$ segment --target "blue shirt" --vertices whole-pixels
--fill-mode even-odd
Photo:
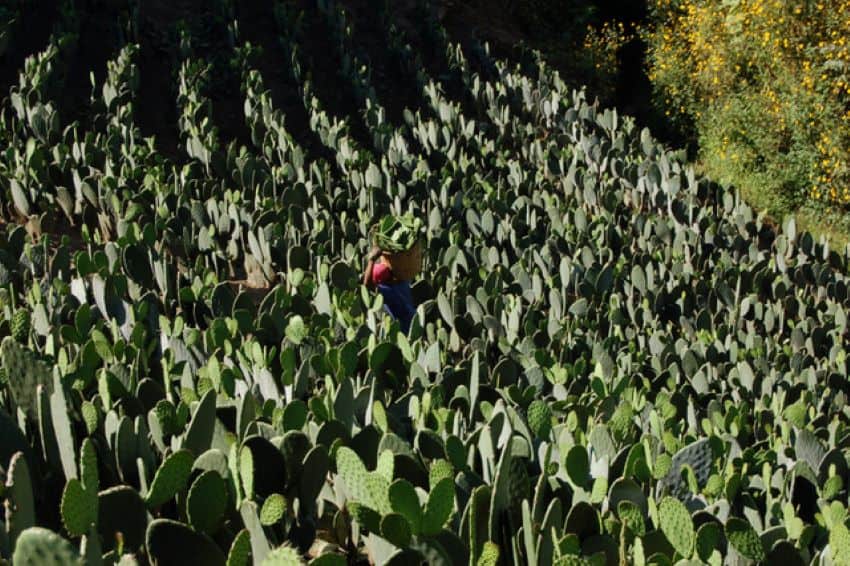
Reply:
[[[384,283],[376,285],[384,300],[384,309],[390,316],[399,321],[402,331],[406,333],[409,331],[410,325],[416,309],[413,300],[409,281],[405,281],[391,284]]]

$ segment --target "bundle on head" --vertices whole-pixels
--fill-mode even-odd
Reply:
[[[373,244],[382,249],[384,261],[388,264],[396,279],[403,281],[409,280],[416,276],[421,270],[422,259],[419,238],[422,227],[422,221],[409,213],[401,216],[388,215],[382,218],[372,229]]]

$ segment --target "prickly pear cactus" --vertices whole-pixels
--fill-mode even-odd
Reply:
[[[171,499],[177,492],[185,488],[191,474],[194,458],[188,450],[180,450],[168,456],[162,463],[156,473],[146,498],[147,505],[152,508],[159,506]]]
[[[476,566],[496,566],[499,564],[500,556],[500,550],[498,545],[488,540],[483,546],[481,554],[476,563]]]
[[[15,566],[82,566],[83,562],[77,551],[69,542],[50,530],[39,527],[31,527],[21,533],[16,543],[12,561]]]
[[[87,533],[92,525],[96,523],[98,515],[98,499],[96,491],[90,491],[84,487],[82,482],[73,477],[66,485],[61,499],[61,514],[63,525],[72,536],[81,536]]]
[[[272,494],[266,498],[260,512],[260,522],[265,526],[270,526],[279,522],[285,515],[287,508],[287,503],[283,496],[279,494]]]
[[[153,563],[168,564],[184,564],[191,563],[217,565],[223,566],[226,562],[225,557],[218,545],[211,539],[205,535],[195,531],[185,524],[168,519],[156,519],[149,524],[146,535],[146,546]]]
[[[99,488],[99,479],[97,455],[92,440],[87,437],[83,442],[80,453],[80,479],[72,478],[67,482],[63,492],[60,509],[63,525],[68,532],[75,536],[84,536],[97,524],[99,508],[98,492]]]
[[[195,480],[189,490],[186,502],[186,511],[189,522],[196,530],[212,535],[219,527],[228,504],[227,491],[225,481],[217,471],[207,470],[200,474]]]
[[[31,315],[27,309],[22,308],[19,309],[13,314],[10,327],[12,338],[18,342],[25,344],[29,335]]]
[[[341,447],[337,452],[337,470],[354,502],[358,502],[381,515],[391,512],[391,506],[389,500],[389,491],[390,481],[378,471],[370,472],[366,469],[359,457],[354,451],[346,447]]]
[[[672,464],[668,472],[658,483],[658,493],[662,493],[667,489],[672,496],[682,499],[688,494],[687,484],[682,477],[682,468],[686,465],[690,466],[693,471],[699,485],[703,486],[711,474],[712,462],[712,451],[709,439],[701,439],[679,450],[672,458]]]
[[[297,551],[293,548],[289,546],[282,546],[275,549],[265,557],[260,566],[301,566],[305,564],[305,562]]]
[[[0,361],[7,374],[7,384],[16,405],[34,419],[37,411],[37,396],[36,389],[40,385],[46,388],[48,392],[52,391],[53,378],[50,368],[33,352],[20,344],[12,337],[5,337],[0,345]]]
[[[550,407],[547,402],[540,400],[534,400],[529,406],[527,410],[527,419],[529,427],[536,437],[542,439],[547,439],[551,430],[552,412]]]
[[[438,483],[432,488],[425,506],[422,521],[422,533],[426,535],[434,535],[438,533],[451,515],[454,507],[454,481],[450,478],[445,478]]]
[[[753,527],[746,521],[736,517],[732,517],[727,522],[725,526],[725,531],[726,537],[730,544],[743,556],[748,559],[758,562],[765,560],[765,552],[764,545]]]
[[[35,511],[32,481],[27,463],[22,452],[17,452],[12,456],[7,473],[6,484],[6,496],[5,507],[6,529],[10,543],[14,545],[15,541],[23,531],[35,525]]]
[[[242,529],[234,539],[229,550],[227,560],[227,566],[250,566],[252,562],[250,532],[246,529]]]
[[[661,502],[658,508],[658,512],[661,529],[665,536],[678,554],[684,558],[691,557],[695,540],[695,536],[693,524],[690,514],[684,504],[672,497],[665,497]]]

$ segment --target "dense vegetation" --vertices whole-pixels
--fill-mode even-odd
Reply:
[[[56,9],[53,35],[24,63],[0,113],[2,228],[0,232],[0,457],[5,515],[0,532],[0,556],[17,564],[346,564],[496,564],[847,563],[850,558],[848,502],[848,258],[788,223],[769,226],[732,190],[712,182],[626,117],[590,104],[533,52],[501,60],[480,42],[454,43],[429,2],[379,6],[367,19],[376,37],[359,34],[347,5],[327,0],[258,4],[219,0],[166,30],[147,25],[137,0],[110,2],[105,27],[119,43],[80,112],[67,103],[92,17],[84,4],[66,0]],[[386,214],[410,213],[425,225],[424,272],[413,288],[420,307],[407,335],[382,313],[380,300],[357,282],[374,222]],[[153,113],[141,94],[150,83],[169,85],[178,146],[168,146],[167,112]],[[251,12],[275,41],[260,50],[248,41],[247,13],[261,6],[268,12]],[[3,32],[23,42],[23,2],[4,12]],[[144,138],[141,114],[166,133]],[[271,61],[280,72],[273,91],[262,70]],[[155,59],[172,75],[139,72]],[[389,92],[406,92],[406,109]]]
[[[777,0],[651,0],[650,73],[661,105],[671,120],[679,120],[686,129],[693,129],[700,145],[701,159],[708,174],[717,180],[737,185],[752,203],[779,216],[803,206],[844,211],[850,200],[850,3],[844,0],[786,2]]]

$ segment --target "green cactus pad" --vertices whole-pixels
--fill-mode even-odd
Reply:
[[[227,558],[227,566],[249,566],[253,563],[251,549],[250,533],[247,529],[243,529],[237,534],[232,543]]]
[[[747,521],[736,517],[731,517],[727,522],[725,526],[725,531],[726,537],[730,544],[744,557],[756,561],[763,561],[766,553],[762,542],[755,530]]]
[[[404,548],[409,545],[412,537],[410,524],[402,515],[395,513],[390,513],[382,518],[380,524],[380,530],[381,536],[397,547]]]
[[[367,471],[361,460],[354,451],[346,447],[340,447],[336,455],[338,472],[352,499],[374,510],[380,514],[385,514],[391,511],[388,494],[389,490],[389,481],[386,476],[376,472]]]
[[[20,452],[30,461],[32,451],[28,441],[19,427],[17,422],[7,413],[3,410],[0,410],[0,440],[0,467],[5,468],[15,453]]]
[[[472,559],[474,561],[482,554],[485,543],[489,540],[489,522],[491,498],[492,495],[490,486],[486,485],[482,485],[474,489],[470,497],[467,507],[469,526],[469,546]]]
[[[299,482],[299,489],[298,493],[302,505],[310,505],[314,504],[326,482],[330,461],[326,448],[323,446],[316,446],[306,455],[303,461],[303,471],[300,475]]]
[[[39,527],[30,527],[22,532],[17,540],[12,558],[12,564],[16,566],[82,566],[83,561],[77,551],[69,542],[50,530]]]
[[[10,542],[12,546],[23,531],[35,525],[35,511],[32,481],[26,459],[21,451],[12,456],[6,476],[6,525],[9,535]]]
[[[634,535],[641,537],[645,534],[645,526],[643,514],[640,508],[634,502],[627,500],[618,502],[617,513],[624,526]]]
[[[378,533],[380,532],[380,524],[381,516],[374,510],[362,504],[355,502],[351,502],[346,505],[349,512],[354,519],[361,527],[368,531]]]
[[[194,457],[188,450],[180,450],[169,455],[162,463],[156,473],[146,498],[146,502],[149,508],[155,508],[170,500],[176,493],[185,488],[191,473]]]
[[[96,521],[98,516],[98,499],[96,491],[86,489],[80,480],[73,478],[66,483],[61,500],[61,515],[63,524],[68,533],[76,537],[85,535]]]
[[[148,515],[144,500],[136,490],[128,486],[117,486],[101,491],[98,495],[98,528],[102,541],[104,552],[116,548],[119,535],[124,552],[136,552],[144,543],[148,520]]]
[[[97,453],[94,444],[90,438],[85,438],[81,446],[80,457],[80,478],[85,489],[95,493],[99,490],[99,478]]]
[[[394,475],[394,454],[389,450],[384,450],[380,454],[376,468],[375,473],[381,476],[387,480],[387,482],[392,482]]]
[[[574,445],[568,451],[566,457],[565,465],[568,477],[575,485],[580,487],[586,485],[590,477],[590,463],[586,448],[579,445]]]
[[[685,465],[690,466],[693,471],[699,486],[705,485],[711,473],[712,463],[712,452],[711,445],[708,439],[701,439],[681,449],[673,456],[669,471],[658,483],[659,490],[668,490],[674,497],[684,497],[688,491],[687,483],[682,479],[682,470]]]
[[[215,471],[203,471],[194,481],[189,490],[186,502],[186,513],[189,522],[197,531],[212,535],[218,529],[228,504],[228,493],[226,483],[219,473]]]
[[[53,382],[52,373],[48,365],[33,352],[10,337],[5,337],[0,345],[0,360],[8,375],[8,387],[15,405],[24,411],[32,418],[36,418],[37,404],[37,389],[39,385],[43,386],[48,394],[52,392]]]
[[[332,553],[328,553],[319,556],[313,559],[309,562],[309,566],[346,566],[348,563],[344,555]]]
[[[698,557],[704,562],[708,562],[714,552],[720,549],[720,545],[724,536],[722,528],[718,523],[713,522],[709,522],[700,526],[697,531],[696,540],[696,552]]]
[[[298,551],[289,546],[281,546],[271,551],[261,563],[261,566],[301,566],[305,563]]]
[[[450,462],[442,459],[438,459],[431,462],[429,469],[429,487],[433,488],[438,483],[445,478],[452,479],[454,478],[454,469]]]
[[[551,430],[552,412],[548,403],[539,399],[531,402],[527,410],[527,421],[530,429],[537,438],[544,439],[548,438]]]
[[[168,519],[156,519],[148,525],[146,536],[146,547],[152,562],[156,564],[200,564],[214,566],[219,565],[223,566],[226,562],[225,556],[217,545],[208,537],[191,529],[188,525]]]
[[[239,475],[244,493],[244,497],[249,500],[254,498],[254,460],[251,450],[247,447],[243,447],[239,452]]]
[[[445,478],[438,483],[431,491],[425,506],[422,522],[421,530],[424,535],[434,535],[439,532],[452,513],[454,506],[454,482],[449,478]]]
[[[273,493],[288,493],[288,477],[297,480],[298,476],[297,470],[309,447],[309,440],[303,450],[292,450],[294,442],[284,437],[280,449],[268,440],[260,436],[251,436],[242,443],[242,459],[240,473],[243,480],[243,487],[247,495],[252,493],[254,498],[261,499]],[[294,472],[288,471],[287,457],[292,460]],[[250,462],[247,458],[246,453],[250,453]],[[303,435],[299,433],[288,433],[292,435]],[[286,454],[287,446],[290,452]]]
[[[185,434],[182,444],[182,448],[186,449],[198,456],[210,448],[215,429],[216,393],[212,390],[204,394],[193,413]]]
[[[287,508],[287,504],[285,499],[282,495],[275,493],[267,497],[263,503],[260,513],[260,523],[265,526],[270,526],[279,522],[285,515]]]
[[[11,322],[11,336],[15,341],[26,344],[30,331],[30,312],[26,309],[21,308],[17,310],[13,315]]]
[[[84,401],[80,408],[82,417],[86,427],[86,431],[88,435],[92,435],[97,430],[100,419],[97,407],[92,403],[88,401]]]
[[[248,500],[243,500],[239,509],[243,524],[250,534],[251,550],[253,557],[254,563],[261,562],[268,555],[271,550],[269,542],[262,525],[259,520],[257,506],[255,502]]]
[[[667,539],[680,556],[687,558],[691,556],[695,540],[693,522],[687,508],[678,500],[671,497],[665,497],[658,507],[658,512],[661,529]]]
[[[416,535],[420,532],[423,514],[419,498],[413,485],[408,481],[404,479],[399,479],[392,483],[389,489],[389,498],[393,512],[403,515],[410,525],[412,534]]]
[[[498,566],[500,559],[500,551],[499,547],[496,543],[489,541],[484,543],[480,556],[476,562],[476,566]]]

